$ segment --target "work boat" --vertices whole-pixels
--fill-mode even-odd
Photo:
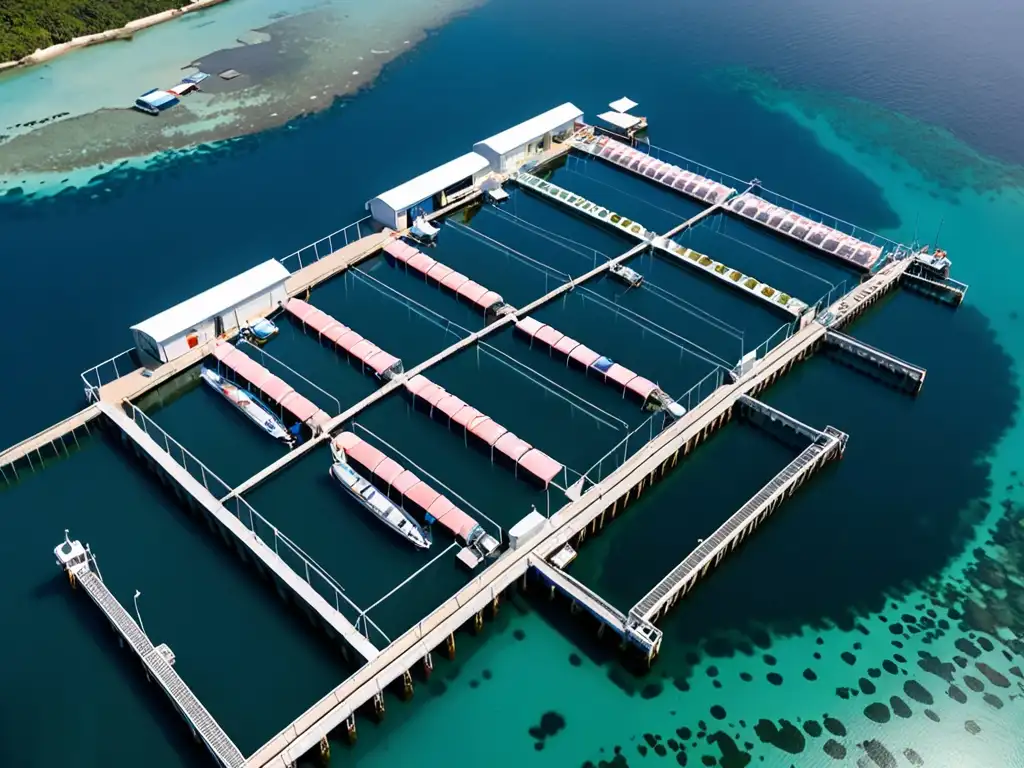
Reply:
[[[431,542],[424,531],[406,512],[395,505],[369,482],[360,475],[345,461],[334,461],[329,472],[342,486],[349,495],[391,529],[418,548],[425,549],[430,548]]]
[[[239,387],[211,369],[202,367],[200,375],[203,381],[216,391],[249,419],[269,435],[291,446],[295,444],[297,438],[287,430],[279,419],[271,413],[264,404]]]

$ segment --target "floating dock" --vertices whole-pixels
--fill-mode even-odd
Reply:
[[[825,337],[825,345],[833,351],[836,357],[853,368],[893,384],[896,387],[913,394],[919,393],[925,380],[926,370],[838,331],[830,330]]]
[[[209,712],[173,668],[174,656],[166,645],[155,646],[146,634],[105,585],[88,550],[78,541],[71,541],[65,531],[65,540],[53,550],[58,563],[67,574],[72,586],[80,586],[102,613],[114,630],[140,660],[148,678],[155,680],[195,735],[204,745],[218,764],[227,768],[242,768],[246,763],[244,756]]]
[[[266,296],[260,294],[234,306],[216,307],[208,321],[219,330],[213,339],[192,338],[169,362],[139,365],[137,354],[123,353],[82,374],[89,408],[0,455],[4,480],[17,482],[16,466],[57,446],[94,421],[109,426],[193,510],[342,646],[342,652],[362,663],[356,671],[244,761],[224,734],[209,730],[208,750],[223,765],[290,768],[316,745],[329,754],[328,736],[339,726],[354,739],[357,710],[365,705],[383,717],[385,688],[394,683],[411,695],[413,667],[433,668],[432,653],[441,646],[454,656],[456,632],[469,623],[479,632],[487,611],[496,612],[504,593],[534,573],[651,662],[662,644],[656,622],[820,467],[843,454],[847,435],[831,426],[821,431],[761,402],[755,396],[821,347],[833,348],[873,375],[920,384],[924,371],[841,333],[841,329],[901,283],[954,305],[962,301],[967,287],[950,278],[947,257],[898,247],[885,254],[877,247],[801,217],[786,227],[794,211],[771,206],[750,189],[735,197],[736,189],[608,141],[583,149],[593,132],[570,103],[479,144],[489,166],[435,192],[442,206],[426,218],[438,219],[510,179],[630,238],[634,245],[516,310],[499,295],[396,239],[405,232],[373,231],[359,221],[283,259],[298,267]],[[546,518],[535,511],[510,531],[507,549],[455,594],[399,637],[389,638],[347,597],[339,584],[245,501],[242,494],[292,464],[327,440],[337,440],[392,496],[417,504],[462,541],[473,518],[388,456],[346,430],[361,411],[395,392],[404,392],[436,419],[443,419],[542,486],[550,485],[565,468],[423,375],[440,362],[510,326],[591,371],[587,348],[530,318],[533,311],[650,250],[704,270],[799,317],[778,345],[748,354],[734,370],[719,369],[714,390],[655,433],[653,424],[647,442],[604,475],[599,467],[576,482],[566,504]],[[797,449],[796,458],[690,553],[625,614],[564,570],[585,541],[632,504],[700,444],[735,416],[744,418]],[[231,489],[131,402],[212,357],[312,428],[312,439]],[[397,360],[308,302],[309,289],[382,252],[482,312],[488,324],[406,372]],[[673,236],[724,210],[751,219],[867,271],[863,283],[825,308],[785,302],[761,283],[677,244]],[[283,305],[284,310],[380,378],[380,388],[332,417],[229,342],[259,304],[261,317]],[[574,148],[592,155],[600,145],[600,159],[710,205],[661,235],[538,177],[544,166]],[[135,634],[123,609],[110,622],[164,681],[172,657]],[[621,365],[594,369],[610,384],[649,401],[656,385]],[[183,688],[160,682],[188,722],[201,729],[212,727]],[[282,546],[299,566],[297,571],[277,554]],[[371,626],[384,641],[380,647],[369,639]],[[95,587],[101,579],[83,571],[83,578]],[[265,301],[283,291],[285,300]]]

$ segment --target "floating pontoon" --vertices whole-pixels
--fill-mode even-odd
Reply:
[[[297,436],[285,429],[283,423],[267,409],[264,404],[244,390],[214,371],[204,367],[200,371],[201,379],[251,421],[272,437],[291,446],[297,442]]]

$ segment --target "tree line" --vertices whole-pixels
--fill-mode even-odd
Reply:
[[[1,0],[0,5],[0,62],[19,59],[41,48],[68,41],[75,37],[96,33],[120,27],[130,21],[187,4],[182,0]]]

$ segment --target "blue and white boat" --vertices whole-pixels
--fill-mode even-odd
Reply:
[[[260,401],[244,390],[209,368],[203,367],[200,372],[200,376],[204,382],[218,393],[251,421],[272,437],[294,447],[298,439],[296,435],[288,431],[280,420]]]
[[[337,460],[331,465],[330,475],[339,482],[348,495],[393,531],[418,548],[427,550],[431,545],[431,540],[417,522],[407,513],[392,502],[346,462]]]
[[[135,100],[133,107],[138,110],[153,115],[158,115],[162,112],[178,104],[181,101],[177,95],[168,91],[160,89],[152,89],[143,94]]]
[[[242,332],[243,336],[253,343],[261,346],[278,333],[279,329],[273,322],[266,318],[261,318],[243,327]]]

